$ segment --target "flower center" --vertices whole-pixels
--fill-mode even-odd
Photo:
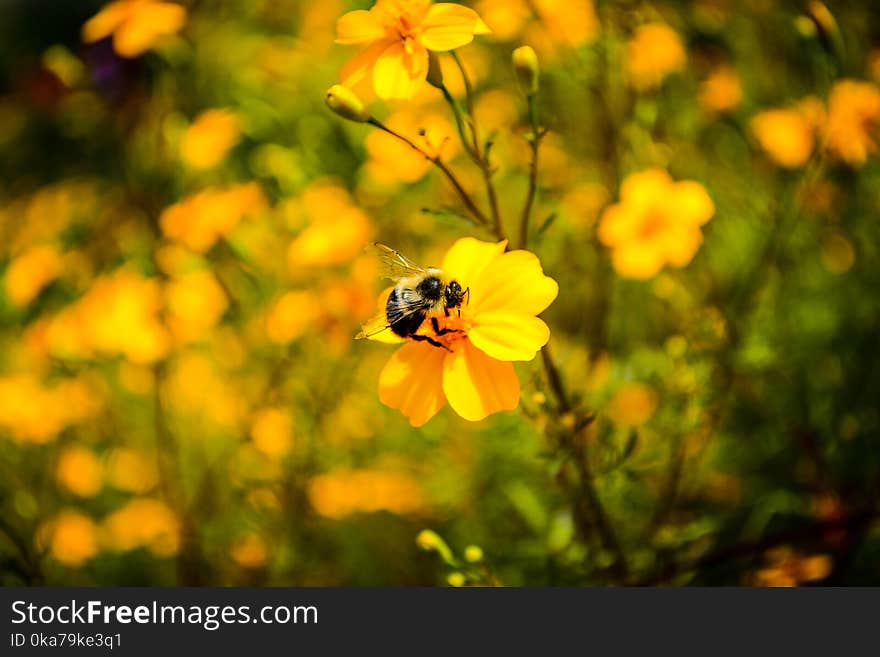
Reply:
[[[439,332],[435,332],[430,322],[426,322],[425,325],[428,329],[423,331],[449,350],[453,350],[460,345],[463,340],[467,339],[467,334],[473,324],[473,320],[465,304],[461,308],[451,309],[449,317],[441,316],[436,318]]]
[[[650,210],[645,216],[638,232],[639,237],[643,240],[651,239],[661,232],[666,222],[664,214],[658,210]]]

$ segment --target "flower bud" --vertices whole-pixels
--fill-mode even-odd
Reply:
[[[426,80],[431,85],[441,90],[443,86],[443,75],[440,63],[439,58],[435,52],[429,51],[429,66]]]
[[[343,118],[356,122],[366,122],[371,119],[371,114],[364,104],[353,91],[341,85],[334,85],[326,92],[325,101],[328,107],[335,113]]]
[[[477,563],[483,560],[484,555],[482,549],[478,546],[474,545],[470,545],[465,548],[464,554],[465,560],[471,563]]]
[[[513,51],[512,56],[512,61],[518,80],[521,89],[524,94],[528,96],[534,95],[538,91],[539,77],[539,64],[537,56],[534,50],[531,46],[521,46]]]

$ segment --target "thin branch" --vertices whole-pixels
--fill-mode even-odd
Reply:
[[[408,145],[439,169],[453,186],[464,205],[480,224],[486,225],[490,225],[490,221],[486,216],[475,204],[454,174],[440,158],[438,155],[432,155],[423,149],[410,139],[400,134],[389,128],[376,119],[372,118],[368,121],[372,125],[400,140]]]
[[[539,131],[538,125],[536,101],[533,93],[527,97],[530,124],[532,131],[530,140],[531,152],[531,157],[529,173],[529,186],[520,221],[520,233],[519,238],[520,248],[526,249],[528,244],[528,232],[531,214],[537,189],[538,159],[540,142],[545,133]]]

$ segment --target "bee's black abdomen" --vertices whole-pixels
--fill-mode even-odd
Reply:
[[[429,276],[421,280],[415,288],[422,297],[430,301],[438,301],[441,297],[443,293],[443,284],[439,278],[435,276]]]
[[[398,291],[395,287],[390,293],[386,305],[386,316],[389,321],[389,325],[391,329],[396,335],[406,338],[410,337],[418,331],[426,316],[426,312],[422,310],[411,311],[402,317],[400,317],[400,306],[401,302],[398,295]]]

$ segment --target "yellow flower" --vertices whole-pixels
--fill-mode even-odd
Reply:
[[[60,274],[62,270],[62,261],[57,251],[53,246],[45,245],[38,245],[30,248],[12,261],[7,270],[5,280],[5,287],[7,296],[12,303],[19,306],[28,304],[38,295],[43,288]]]
[[[186,23],[186,9],[180,5],[152,0],[119,0],[110,3],[83,25],[82,37],[85,42],[91,43],[113,35],[113,46],[116,53],[123,57],[131,58],[139,56],[149,49],[163,36],[177,33]]]
[[[230,548],[230,555],[241,567],[254,569],[263,567],[266,563],[268,556],[268,550],[265,542],[258,534],[247,534],[238,539]]]
[[[457,241],[447,253],[442,266],[443,271],[469,291],[460,313],[454,311],[449,318],[439,318],[441,327],[457,331],[436,338],[447,348],[436,347],[424,342],[411,341],[398,350],[380,374],[379,395],[382,402],[406,415],[413,426],[423,425],[447,402],[463,418],[476,422],[497,411],[515,409],[519,400],[519,384],[511,361],[530,361],[549,339],[549,327],[535,316],[546,309],[557,296],[558,286],[554,280],[544,275],[539,260],[534,254],[522,250],[505,252],[506,242],[491,244],[468,237]]]
[[[38,534],[43,534],[43,540],[47,542],[53,557],[62,564],[74,568],[78,567],[96,555],[99,551],[97,527],[90,517],[71,509],[67,509],[62,511],[54,518],[41,528]]]
[[[126,551],[145,547],[158,556],[172,556],[178,551],[180,542],[180,524],[172,510],[161,501],[151,498],[135,498],[106,517],[102,524],[103,539],[107,546],[116,551]]]
[[[612,420],[620,426],[637,427],[647,422],[655,413],[658,403],[657,394],[654,389],[649,386],[638,383],[627,383],[618,390],[610,403],[608,413]]]
[[[59,482],[72,492],[81,497],[92,497],[100,491],[102,485],[103,473],[101,463],[91,450],[80,446],[70,446],[60,455],[56,471],[56,476]]]
[[[236,114],[228,110],[218,109],[212,109],[204,112],[197,117],[184,134],[181,141],[181,157],[187,165],[194,169],[210,169],[220,164],[230,149],[238,142],[240,135],[239,119]]]
[[[344,65],[340,74],[341,82],[348,88],[370,75],[376,94],[381,98],[411,98],[426,79],[428,71],[429,51],[444,52],[466,45],[472,41],[474,35],[490,33],[488,28],[473,9],[450,3],[431,4],[430,0],[378,0],[370,10],[356,10],[343,15],[337,22],[337,44],[363,46],[362,50]]]
[[[789,547],[785,546],[768,551],[765,556],[768,562],[767,567],[757,571],[754,576],[754,583],[759,586],[780,587],[793,587],[805,582],[818,581],[826,578],[830,575],[833,568],[833,563],[830,557],[824,554],[808,555],[795,551]]]
[[[880,87],[872,83],[849,80],[842,80],[833,87],[829,98],[827,123],[825,129],[825,144],[830,153],[851,166],[858,167],[864,165],[869,155],[878,151],[877,137],[880,126]]]
[[[751,128],[761,147],[776,164],[788,168],[796,168],[804,165],[811,155],[814,145],[814,129],[807,117],[797,109],[772,109],[758,114],[751,120]]]
[[[204,338],[220,319],[228,306],[227,294],[211,271],[201,270],[188,273],[170,280],[166,287],[167,323],[174,337],[182,343],[197,341]]]
[[[640,26],[627,45],[627,65],[631,84],[637,89],[644,90],[659,87],[667,76],[684,68],[686,61],[686,52],[679,35],[670,27],[662,23],[653,23]]]
[[[742,84],[739,76],[735,70],[727,66],[722,66],[711,73],[701,85],[698,99],[700,106],[704,111],[714,113],[722,113],[729,112],[737,107],[742,100],[743,96]]]
[[[289,453],[293,444],[293,423],[290,413],[280,408],[265,408],[258,411],[254,416],[250,432],[255,448],[269,457],[281,458]]]
[[[408,474],[382,469],[340,469],[312,477],[308,485],[308,495],[310,503],[319,514],[325,517],[338,519],[357,513],[371,513],[385,510],[399,515],[415,514],[423,510],[426,506],[421,486],[417,480]]]
[[[691,261],[702,241],[701,227],[714,215],[714,204],[703,186],[694,181],[673,181],[665,170],[651,169],[629,175],[622,183],[620,193],[621,201],[604,210],[598,232],[599,239],[612,249],[612,260],[615,270],[624,277],[646,279],[655,275],[667,264],[681,268]]]

